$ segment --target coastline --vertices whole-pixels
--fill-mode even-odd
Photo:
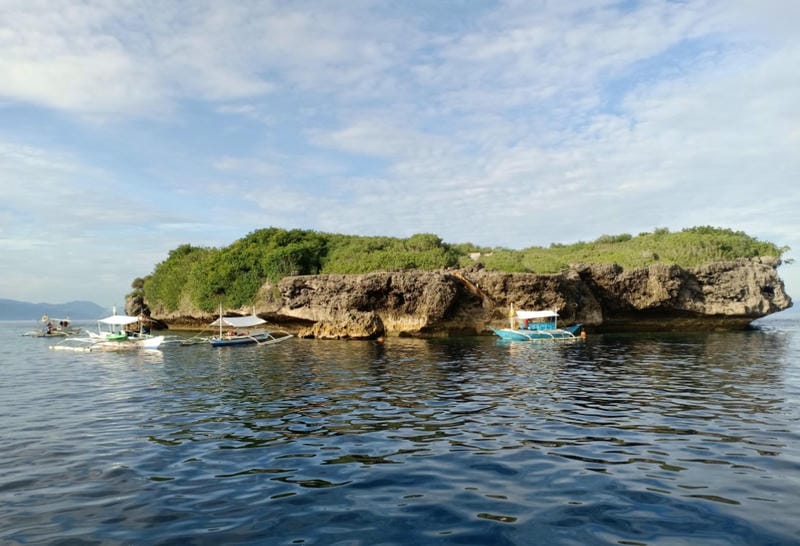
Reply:
[[[487,270],[479,266],[464,269],[412,270],[346,275],[309,275],[286,277],[275,284],[264,283],[253,307],[223,310],[226,315],[246,315],[254,312],[269,322],[300,337],[327,339],[373,339],[383,336],[414,337],[440,337],[490,334],[492,328],[507,325],[507,310],[512,303],[517,309],[553,309],[559,312],[559,324],[582,323],[588,332],[632,331],[740,330],[746,328],[755,320],[790,308],[792,303],[777,272],[780,261],[772,258],[754,258],[715,263],[696,268],[683,268],[676,265],[656,264],[646,268],[627,269],[611,264],[575,264],[558,274],[507,273]],[[144,310],[170,330],[203,331],[218,315],[190,308],[173,311],[148,307],[145,301],[129,300],[125,307],[129,315]]]

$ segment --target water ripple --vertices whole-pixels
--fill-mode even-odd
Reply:
[[[800,332],[781,329],[730,334],[602,336],[577,344],[506,344],[487,339],[428,341],[392,339],[384,343],[292,341],[279,347],[216,351],[204,346],[166,348],[160,356],[55,354],[29,346],[24,353],[7,355],[0,372],[5,442],[0,449],[0,542],[197,544],[330,544],[517,544],[800,543]]]

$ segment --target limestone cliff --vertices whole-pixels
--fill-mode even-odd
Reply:
[[[615,265],[576,264],[558,274],[549,275],[495,272],[476,267],[458,270],[379,272],[360,275],[322,275],[287,277],[274,285],[266,284],[260,292],[255,310],[260,316],[294,331],[301,337],[366,339],[381,336],[421,336],[476,335],[490,332],[490,328],[506,326],[509,305],[513,303],[517,309],[557,309],[563,324],[582,322],[589,331],[645,329],[649,330],[742,328],[755,319],[788,308],[792,304],[776,271],[780,261],[773,258],[758,258],[715,263],[701,268],[686,269],[673,265],[658,264],[642,269],[624,269]],[[179,316],[157,316],[170,324],[197,324],[214,318],[209,315],[188,316],[184,313]]]

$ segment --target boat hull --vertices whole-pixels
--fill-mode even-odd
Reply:
[[[259,345],[269,345],[279,343],[294,337],[290,334],[281,331],[281,335],[276,337],[272,331],[262,332],[251,335],[242,335],[242,334],[231,336],[215,337],[208,339],[212,347],[238,346],[258,344]]]
[[[154,336],[145,338],[130,338],[118,340],[105,340],[101,338],[94,337],[80,338],[68,338],[61,343],[49,347],[54,350],[85,352],[110,351],[158,350],[160,345],[164,340],[164,336]]]
[[[28,332],[22,335],[29,337],[44,337],[48,338],[57,337],[66,337],[79,334],[79,330],[54,330],[49,333],[45,331],[34,331]]]
[[[537,341],[560,340],[569,340],[578,338],[578,333],[582,325],[579,323],[568,327],[548,330],[516,329],[493,329],[494,333],[502,339],[512,341]]]
[[[212,347],[238,346],[243,345],[249,345],[261,343],[268,341],[271,336],[267,333],[259,333],[251,336],[239,335],[235,336],[215,337],[210,339],[210,343]]]

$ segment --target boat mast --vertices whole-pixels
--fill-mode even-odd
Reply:
[[[222,302],[220,301],[219,322],[220,322],[219,329],[219,337],[221,340],[223,333],[223,327]]]

